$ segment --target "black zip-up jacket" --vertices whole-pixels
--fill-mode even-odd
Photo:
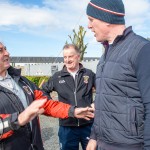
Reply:
[[[4,128],[4,131],[2,135],[0,133],[0,150],[33,150],[33,146],[35,150],[44,150],[42,141],[41,136],[39,122],[38,117],[37,117],[33,120],[32,121],[32,132],[31,130],[29,122],[28,124],[17,129],[12,128],[11,124],[16,121],[17,121],[18,116],[16,116],[16,112],[21,113],[25,109],[19,98],[16,94],[4,87],[0,86],[0,117],[1,121],[3,121],[8,120],[10,124],[8,128]],[[47,98],[39,88],[34,84],[24,77],[20,76],[21,70],[15,69],[11,66],[8,70],[8,73],[22,89],[24,91],[28,105],[34,101],[32,100],[39,100],[37,99]],[[56,117],[66,118],[68,117],[68,113],[71,107],[71,106],[67,105],[57,101],[50,100],[48,101],[47,101],[43,107],[45,110],[45,115]]]
[[[95,87],[95,74],[90,70],[85,68],[80,64],[79,70],[76,75],[75,77],[75,81],[74,79],[67,70],[65,66],[64,66],[62,70],[55,73],[42,87],[43,91],[49,95],[50,92],[55,91],[58,93],[58,97],[59,101],[69,104],[73,106],[81,107],[85,107],[90,106],[93,101],[92,96],[92,88]],[[59,119],[59,124],[62,126],[77,126],[86,125],[93,122],[93,118],[89,121],[83,119],[69,118],[67,119]]]

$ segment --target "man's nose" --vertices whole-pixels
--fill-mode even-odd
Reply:
[[[10,55],[10,54],[6,49],[4,54],[6,55]]]
[[[92,27],[90,22],[88,22],[88,29],[91,29]]]

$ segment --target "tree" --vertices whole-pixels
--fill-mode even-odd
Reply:
[[[69,35],[68,35],[72,43],[73,44],[77,46],[80,50],[81,52],[80,61],[82,61],[84,57],[85,52],[86,53],[85,49],[86,50],[88,44],[84,44],[84,39],[86,32],[84,29],[84,27],[80,26],[79,25],[79,30],[77,33],[74,28],[73,30],[73,37],[72,37]],[[68,43],[67,41],[66,44]]]

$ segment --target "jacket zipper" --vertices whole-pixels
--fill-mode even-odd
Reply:
[[[104,57],[102,66],[101,67],[101,77],[103,77],[104,71],[103,73],[105,65],[111,56],[113,52],[114,48],[113,50],[113,47],[111,47],[111,51],[109,48],[105,49]],[[103,132],[102,134],[102,129],[100,128],[100,133],[102,136]],[[101,127],[101,119],[100,121],[100,125]],[[102,79],[101,82],[103,82]],[[100,88],[102,88],[101,86]],[[100,84],[101,84],[101,83],[100,82]]]
[[[75,104],[77,107],[77,98],[76,94],[77,88],[77,82],[78,74],[76,74],[75,77],[75,88],[74,92]],[[78,123],[77,124],[79,127],[79,119],[77,119]]]
[[[32,143],[31,142],[31,146],[32,150],[34,150],[34,147]]]
[[[113,52],[113,49],[111,45],[111,51],[108,47],[105,51],[104,56],[103,63],[101,67],[101,71],[103,72],[105,65],[108,60],[111,56]]]
[[[105,49],[104,57],[101,68],[101,77],[103,77],[103,71],[106,63],[106,59],[107,51],[109,49]],[[102,130],[103,129],[99,128],[100,132],[100,135],[102,135]],[[100,81],[100,86],[102,83],[102,78]],[[101,126],[101,118],[99,122],[100,122],[100,128]],[[102,88],[101,86],[100,88]]]
[[[77,105],[77,100],[76,96],[77,86],[77,78],[78,74],[76,74],[75,77],[75,88],[74,92],[75,102],[76,107]]]

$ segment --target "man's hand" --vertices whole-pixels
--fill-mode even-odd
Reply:
[[[96,140],[90,139],[86,148],[86,150],[96,150],[97,146],[97,144]]]
[[[46,100],[47,99],[43,99],[39,100],[36,100],[31,103],[23,112],[19,114],[18,118],[18,122],[20,126],[22,126],[26,124],[32,120],[37,116],[40,114],[42,114],[44,111],[45,110],[41,107],[45,104]]]
[[[91,106],[94,110],[95,112],[95,107],[93,102],[91,105]]]
[[[74,116],[77,118],[82,118],[87,120],[91,120],[89,119],[94,118],[94,109],[89,107],[85,107],[87,108],[75,108],[74,112]]]

